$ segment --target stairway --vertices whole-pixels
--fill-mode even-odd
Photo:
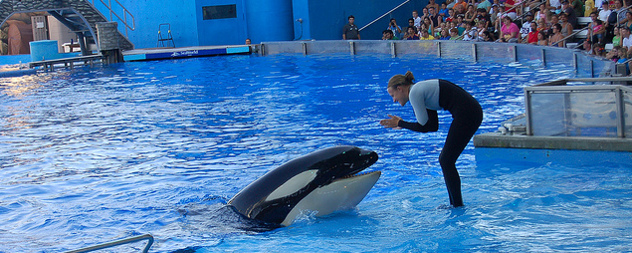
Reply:
[[[63,24],[76,33],[80,41],[83,55],[89,54],[88,50],[91,45],[96,45],[97,38],[96,29],[96,24],[102,22],[108,22],[107,18],[94,7],[91,3],[86,0],[0,0],[0,20],[4,21],[16,12],[38,12],[43,11],[47,12],[57,19]],[[121,50],[131,50],[135,47],[128,38],[123,35],[118,31]]]

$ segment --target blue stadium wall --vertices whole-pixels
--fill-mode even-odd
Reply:
[[[152,48],[157,46],[159,24],[170,23],[173,40],[177,47],[214,45],[226,45],[243,44],[247,37],[255,43],[267,41],[316,40],[337,40],[342,38],[342,27],[346,24],[348,15],[355,15],[357,26],[362,27],[403,2],[405,0],[368,0],[362,1],[340,0],[183,0],[179,1],[167,0],[118,0],[135,18],[135,31],[128,31],[129,38],[136,48]],[[391,17],[397,18],[399,26],[406,24],[406,20],[411,16],[412,10],[420,10],[427,4],[427,0],[417,1],[413,0],[392,13],[381,19],[361,32],[362,39],[380,39],[382,30],[386,28]],[[233,5],[236,12],[233,17],[217,19],[204,19],[203,7]],[[95,1],[95,5],[106,17],[110,17],[108,10]],[[124,31],[124,25],[119,21],[119,30]],[[115,12],[122,13],[122,9],[114,7]],[[112,17],[117,21],[116,16]]]

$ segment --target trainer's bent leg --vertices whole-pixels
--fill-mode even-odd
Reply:
[[[455,119],[451,125],[442,151],[439,158],[440,163],[449,195],[451,205],[455,207],[463,206],[460,177],[455,164],[458,158],[469,142],[481,123],[474,122]]]

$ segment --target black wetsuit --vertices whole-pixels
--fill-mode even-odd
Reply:
[[[439,86],[439,98],[438,103],[441,108],[448,111],[452,114],[453,118],[445,143],[440,155],[439,160],[441,166],[448,191],[451,205],[457,207],[463,205],[460,176],[456,168],[455,163],[482,122],[483,114],[480,104],[466,91],[460,87],[448,81],[442,80],[438,80]],[[422,125],[418,122],[408,122],[401,120],[397,126],[419,132],[430,132],[438,130],[438,116],[436,110],[426,109],[428,115],[426,123]],[[429,81],[425,81],[414,85],[425,85]]]

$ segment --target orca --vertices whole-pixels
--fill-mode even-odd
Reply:
[[[291,225],[298,216],[305,212],[315,212],[316,217],[329,214],[335,211],[353,208],[365,197],[381,175],[380,171],[358,174],[379,160],[376,152],[359,148],[354,146],[337,146],[316,151],[294,159],[268,172],[244,188],[228,201],[227,205],[248,218],[283,226]]]

